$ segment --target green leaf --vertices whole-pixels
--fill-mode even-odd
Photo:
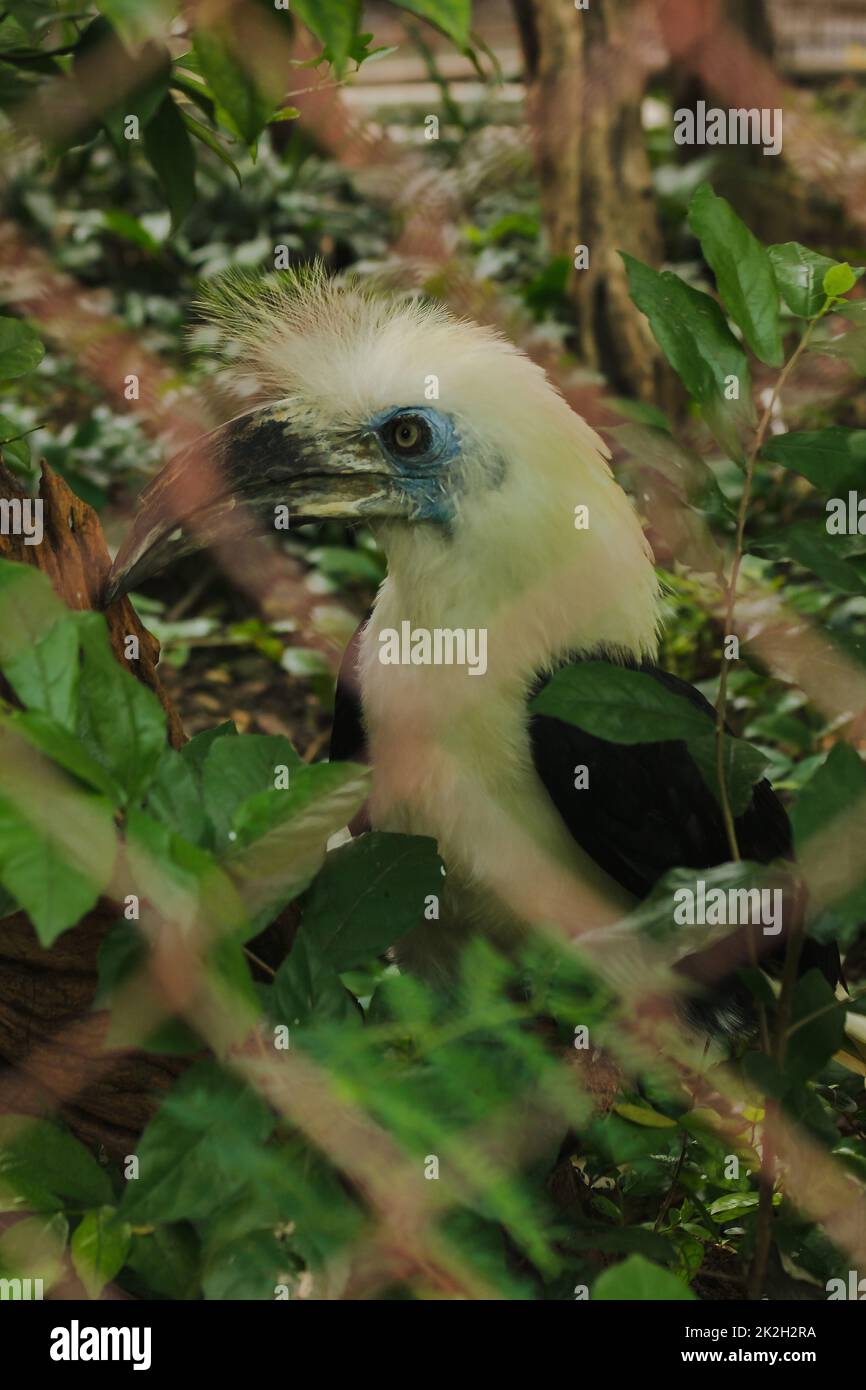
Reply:
[[[188,943],[204,953],[202,962],[224,937],[240,942],[245,932],[249,934],[247,908],[229,875],[210,853],[192,844],[143,811],[132,809],[127,817],[127,849],[134,882],[147,885],[148,899],[166,921],[195,939]]]
[[[276,1236],[273,1222],[271,1228],[249,1231],[224,1245],[217,1245],[205,1257],[202,1279],[202,1289],[206,1299],[215,1301],[260,1300],[273,1300],[275,1287],[284,1281],[287,1262],[285,1246]]]
[[[74,46],[69,73],[70,101],[90,118],[67,129],[62,121],[53,139],[54,148],[61,150],[91,143],[102,126],[120,157],[128,158],[129,144],[126,138],[125,117],[136,116],[140,127],[145,128],[162,102],[171,68],[171,57],[164,44],[149,42],[130,51],[107,18],[98,14],[84,29]],[[99,93],[94,71],[111,71],[111,82]]]
[[[710,524],[730,533],[734,527],[734,514],[712,471],[702,459],[679,444],[668,432],[640,424],[629,424],[606,430],[625,454],[617,473],[629,491],[638,497],[651,529],[657,515],[663,516],[666,548],[680,566],[702,575],[710,571],[722,576],[725,563],[724,557],[713,536]]]
[[[202,1041],[182,1019],[165,1015],[165,996],[147,968],[150,953],[146,941],[135,922],[112,922],[101,942],[96,962],[97,982],[92,1009],[112,1009],[104,1043],[107,1049],[140,1048],[147,1052],[162,1052],[171,1056],[188,1056],[202,1053]]]
[[[794,523],[758,540],[749,540],[748,551],[779,561],[791,560],[819,576],[827,584],[843,593],[858,594],[866,593],[866,564],[860,558],[866,550],[866,536],[828,534],[826,523],[810,520]]]
[[[331,579],[340,585],[367,584],[379,585],[384,577],[381,553],[374,553],[366,549],[331,546],[317,548],[310,552],[310,559],[315,566]],[[288,648],[287,654],[297,648]]]
[[[135,1232],[126,1265],[143,1281],[146,1292],[176,1301],[193,1299],[198,1295],[200,1256],[198,1239],[192,1228],[183,1224],[158,1226],[148,1234]]]
[[[349,56],[359,67],[364,63],[379,61],[384,58],[399,51],[399,45],[379,45],[374,48],[370,46],[374,39],[374,35],[371,31],[366,33],[358,33],[353,40],[350,49]]]
[[[134,975],[139,968],[145,964],[148,954],[147,942],[135,922],[126,920],[113,923],[108,929],[100,945],[97,960],[97,987],[92,1003],[93,1010],[103,1010],[110,1004],[117,988]]]
[[[274,124],[299,119],[301,115],[300,109],[292,106],[282,106],[269,117],[269,124]]]
[[[301,765],[292,771],[288,790],[272,790],[246,800],[237,810],[234,821],[235,847],[223,862],[259,926],[259,914],[273,913],[307,887],[323,861],[327,839],[349,822],[365,801],[369,787],[369,771],[349,763]]]
[[[118,787],[101,765],[94,759],[76,736],[50,718],[38,712],[14,712],[10,716],[0,716],[0,728],[6,728],[23,738],[34,748],[80,781],[85,786],[106,796],[115,804],[120,800]]]
[[[565,720],[598,737],[625,744],[706,737],[712,726],[707,715],[684,697],[670,691],[649,674],[601,661],[586,661],[560,669],[532,701],[530,707],[535,712]]]
[[[120,36],[133,47],[149,39],[161,37],[176,14],[176,7],[172,0],[130,0],[99,0],[99,8]]]
[[[194,844],[203,844],[206,832],[206,818],[201,799],[200,783],[190,762],[184,759],[178,751],[166,745],[163,749],[155,774],[147,793],[147,809],[173,831]]]
[[[755,355],[770,366],[780,367],[784,360],[779,315],[779,293],[770,259],[765,249],[724,198],[716,196],[706,182],[697,189],[690,202],[688,217],[690,227],[699,240],[704,256],[714,273],[718,292],[731,316]]]
[[[710,296],[692,288],[672,272],[657,272],[624,253],[620,253],[626,266],[632,300],[649,320],[652,331],[669,362],[700,406],[707,425],[723,448],[734,458],[742,458],[741,434],[754,420],[750,374],[745,354],[729,329],[719,305]],[[736,380],[739,399],[725,399],[732,378]]]
[[[640,1254],[634,1254],[622,1262],[604,1271],[594,1282],[591,1292],[592,1301],[644,1300],[651,1301],[694,1301],[696,1297],[685,1283],[671,1273],[648,1260]]]
[[[0,456],[9,468],[21,470],[28,470],[31,460],[31,450],[27,439],[16,425],[5,415],[0,414]]]
[[[853,301],[848,300],[838,304],[834,307],[834,313],[859,328],[866,326],[866,299],[861,298]]]
[[[827,758],[802,789],[790,814],[795,846],[798,856],[804,853],[810,838],[829,829],[836,818],[857,807],[866,797],[866,765],[851,745],[841,741],[834,744]]]
[[[360,1023],[358,1009],[333,966],[323,958],[315,944],[307,939],[302,930],[297,936],[287,959],[282,962],[273,983],[270,1005],[273,1018],[291,1028],[329,1020],[347,1024]]]
[[[810,1077],[815,1076],[844,1044],[845,1032],[845,1008],[838,1005],[834,991],[819,969],[815,968],[809,970],[797,983],[792,1014],[791,1030],[789,1034],[784,1064],[784,1078],[787,1086],[802,1087]]]
[[[633,1123],[646,1127],[655,1128],[677,1128],[677,1121],[647,1106],[623,1102],[612,1105],[614,1112]]]
[[[110,803],[102,797],[83,794],[60,773],[54,774],[8,726],[0,726],[0,882],[29,915],[42,945],[48,946],[93,907],[110,880],[114,864],[116,841]]]
[[[759,1194],[753,1192],[744,1191],[727,1194],[716,1199],[709,1205],[709,1211],[713,1218],[720,1224],[728,1224],[748,1214],[755,1212],[759,1203]]]
[[[755,1000],[770,1009],[774,1009],[776,1005],[776,996],[768,978],[760,968],[744,967],[737,972],[738,976],[749,990]]]
[[[832,266],[825,274],[823,281],[823,288],[826,295],[831,298],[840,297],[844,295],[853,288],[859,278],[850,265],[846,262]]]
[[[98,877],[80,872],[71,866],[70,846],[73,835],[57,836],[40,832],[36,827],[22,819],[19,808],[10,800],[0,797],[0,881],[31,919],[41,944],[48,948],[62,932],[75,925],[93,908],[109,880],[113,853],[105,862],[105,871]],[[57,815],[75,814],[76,807],[57,805]],[[104,826],[107,841],[110,830],[110,817],[106,814]]]
[[[747,891],[765,888],[790,889],[790,878],[784,871],[750,861],[730,861],[697,872],[692,866],[668,870],[654,885],[648,896],[635,906],[627,920],[633,930],[647,936],[664,953],[671,964],[681,959],[685,953],[684,942],[688,938],[687,952],[697,952],[713,944],[720,936],[730,932],[731,925],[725,922],[723,912],[721,921],[691,921],[687,915],[679,910],[685,905],[678,894],[687,889],[693,902],[698,877],[705,885],[708,899],[714,899],[719,890],[728,902],[731,891]],[[737,908],[738,915],[744,915],[744,909]]]
[[[37,333],[27,324],[18,319],[9,317],[0,317],[0,380],[11,380],[25,375],[34,369],[44,357],[44,347]]]
[[[29,708],[46,713],[66,728],[74,727],[77,705],[78,669],[78,638],[74,618],[56,595],[46,575],[31,566],[0,560],[0,668],[20,701]]]
[[[215,153],[220,160],[233,172],[239,187],[242,187],[242,179],[239,169],[215,134],[205,125],[185,111],[181,111],[181,115],[185,125],[192,135],[199,140]]]
[[[326,854],[324,865],[302,901],[302,934],[336,971],[351,970],[383,952],[401,936],[423,922],[426,897],[441,894],[444,878],[434,839],[372,831]]]
[[[54,719],[61,727],[74,727],[78,702],[78,636],[75,621],[65,615],[29,647],[3,658],[0,663],[9,682],[22,704],[30,710],[43,712]],[[7,643],[14,644],[18,637],[14,625],[0,640],[0,646],[8,650]]]
[[[104,1045],[110,1050],[141,1046],[145,1051],[180,1056],[201,1054],[202,1041],[182,1019],[165,1016],[165,996],[158,983],[147,971],[149,951],[147,941],[134,921],[123,920],[112,924],[103,938],[97,960],[98,982],[92,1008],[96,1010],[111,1008],[110,1022]],[[148,1032],[148,1020],[158,1020]]]
[[[745,740],[726,734],[723,743],[723,768],[726,787],[733,814],[736,818],[745,813],[752,801],[754,784],[763,776],[768,764],[766,755]],[[705,737],[689,739],[688,744],[690,754],[696,763],[706,784],[719,801],[720,791],[717,770],[717,741],[714,733],[708,733]]]
[[[134,215],[119,209],[110,209],[103,212],[103,224],[107,230],[151,255],[158,255],[161,248],[157,241],[140,221]]]
[[[846,362],[853,372],[866,376],[866,329],[860,327],[850,329],[842,333],[834,334],[829,331],[814,334],[808,348],[813,354],[827,356]],[[866,301],[856,301],[865,305]]]
[[[146,130],[167,99],[168,83],[172,68],[170,54],[164,46],[150,43],[132,58],[117,40],[101,52],[102,61],[111,64],[114,72],[115,90],[123,93],[122,97],[110,107],[99,112],[103,125],[121,158],[127,157],[129,148],[127,136],[127,118],[134,115],[138,118],[139,130],[145,132],[146,148]],[[85,83],[92,79],[83,76]]]
[[[398,0],[399,7],[426,20],[447,35],[455,45],[462,49],[468,46],[470,41],[471,11],[471,0]]]
[[[203,1259],[207,1268],[205,1296],[212,1297],[220,1279],[217,1266],[227,1265],[225,1288],[231,1280],[231,1266],[237,1266],[237,1296],[274,1298],[274,1284],[285,1280],[271,1279],[270,1287],[254,1296],[242,1274],[245,1265],[257,1283],[257,1278],[237,1244],[253,1233],[283,1227],[278,1233],[283,1245],[282,1271],[296,1269],[295,1257],[300,1256],[312,1267],[319,1266],[331,1255],[346,1251],[361,1234],[363,1216],[333,1168],[297,1133],[289,1132],[283,1142],[260,1149],[254,1172],[237,1196],[208,1221],[203,1236]],[[287,1222],[298,1223],[290,1233],[284,1228]]]
[[[774,437],[763,447],[761,456],[764,461],[778,463],[802,475],[827,496],[840,496],[849,490],[866,487],[866,430],[834,426],[822,430],[784,433]]]
[[[129,1181],[120,1212],[134,1225],[157,1221],[200,1220],[217,1212],[242,1186],[255,1170],[260,1147],[266,1143],[275,1125],[272,1114],[254,1092],[211,1062],[203,1062],[190,1069],[179,1079],[144,1132],[138,1150],[140,1178]]]
[[[70,1134],[49,1121],[26,1115],[7,1114],[0,1117],[0,1209],[8,1211],[28,1208],[27,1196],[33,1185],[50,1195],[54,1207],[60,1207],[68,1203],[80,1206],[97,1206],[112,1201],[112,1189],[107,1173],[84,1146]]]
[[[252,145],[263,130],[281,95],[279,88],[272,86],[272,73],[266,73],[260,55],[258,60],[246,62],[240,51],[241,39],[230,23],[209,22],[206,27],[199,23],[194,34],[195,51],[201,71],[218,102],[230,118],[238,134],[247,145]],[[265,90],[261,82],[271,76],[270,90]]]
[[[862,828],[866,805],[866,765],[849,743],[837,742],[826,760],[805,785],[795,803],[791,816],[797,857],[810,857],[812,861],[812,894],[825,905],[809,927],[810,935],[821,941],[837,940],[843,947],[857,939],[866,913],[866,872],[862,860]],[[823,868],[823,855],[817,865],[809,848],[812,838],[829,836],[834,849],[833,863]],[[844,884],[839,882],[839,855],[845,862]]]
[[[680,497],[717,521],[732,519],[733,513],[710,467],[696,454],[685,448],[665,430],[637,423],[605,429],[639,466],[632,473],[638,485],[648,469],[658,472]]]
[[[180,755],[195,776],[197,784],[201,788],[204,762],[215,740],[224,737],[238,737],[237,730],[232,721],[226,721],[219,725],[201,732],[185,743],[180,751]]]
[[[108,771],[131,801],[139,797],[154,777],[166,742],[165,714],[155,694],[122,666],[109,645],[105,620],[101,614],[84,613],[76,615],[82,658],[79,685],[78,735],[89,752]]]
[[[202,787],[205,810],[214,828],[216,845],[220,848],[227,847],[235,816],[242,803],[264,792],[276,792],[282,796],[285,791],[276,791],[277,768],[288,767],[290,786],[294,771],[303,765],[289,740],[282,736],[248,734],[242,737],[216,738],[210,745],[202,762]]]
[[[292,0],[291,9],[324,45],[337,72],[342,73],[359,28],[361,13],[361,0]]]
[[[672,1251],[671,1243],[668,1238],[639,1226],[612,1229],[609,1225],[582,1219],[578,1227],[569,1230],[567,1240],[569,1248],[597,1250],[615,1253],[627,1253],[636,1252],[656,1260],[670,1259]]]
[[[73,1265],[90,1298],[95,1300],[124,1265],[131,1243],[130,1226],[120,1219],[114,1206],[102,1206],[86,1213],[73,1234],[70,1244],[70,1248]]]
[[[236,1036],[230,1040],[223,1039],[223,1052],[235,1041],[240,1044],[247,1035],[252,1022],[258,1019],[261,1013],[259,998],[251,976],[244,949],[239,941],[226,936],[216,940],[211,947],[206,958],[205,982],[223,1011],[227,1020],[231,1020]]]
[[[195,152],[186,127],[179,111],[171,97],[166,95],[155,116],[148,123],[144,131],[144,142],[146,154],[158,178],[171,213],[172,230],[176,230],[195,203]]]
[[[64,1257],[68,1233],[68,1221],[62,1213],[29,1217],[15,1223],[0,1235],[0,1277],[41,1279],[43,1292],[50,1290],[59,1280],[63,1272]]]
[[[657,407],[642,401],[632,401],[626,398],[618,397],[605,397],[602,402],[605,407],[627,420],[663,432],[671,439],[671,426],[665,414]]]
[[[777,284],[788,307],[796,315],[811,319],[823,308],[826,297],[823,287],[824,277],[837,263],[830,258],[819,254],[796,242],[769,246],[768,252]]]
[[[173,73],[170,86],[185,96],[200,109],[210,122],[216,123],[216,102],[208,87],[198,76],[191,76],[192,72],[197,74],[199,65],[193,54],[187,52],[178,62]],[[183,113],[187,108],[181,107]]]

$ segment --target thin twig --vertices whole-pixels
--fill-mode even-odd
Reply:
[[[262,960],[245,945],[243,951],[245,955],[261,969],[274,978],[277,972],[270,966]]]
[[[734,547],[729,578],[725,593],[724,636],[728,637],[733,627],[739,577],[744,551],[744,536],[756,466],[778,400],[790,376],[808,345],[815,327],[832,304],[829,296],[822,309],[809,323],[795,351],[780,372],[759,422],[746,462],[744,483],[738,508]],[[772,1234],[772,1209],[774,1190],[774,1131],[777,1103],[767,1098],[765,1105],[760,1183],[755,1249],[749,1277],[748,1292],[750,1299],[760,1298],[766,1277]],[[742,862],[724,766],[729,662],[723,658],[716,707],[716,764],[720,805],[731,856],[735,862]],[[780,1070],[783,1064],[794,991],[803,938],[803,920],[801,912],[788,937],[781,993],[778,1000],[775,1057]],[[758,1014],[763,1052],[771,1056],[771,1046],[765,1006],[759,1001]],[[749,921],[747,940],[752,967],[759,968],[753,921]]]
[[[672,1203],[676,1186],[684,1161],[687,1150],[689,1137],[688,1132],[684,1130],[680,1152],[672,1176],[671,1183],[655,1221],[653,1228],[654,1232],[658,1231]]]
[[[763,446],[774,408],[787,381],[807,346],[816,325],[827,309],[826,304],[823,310],[810,322],[797,348],[779,375],[768,403],[760,419],[753,444],[746,462],[744,484],[738,510],[734,550],[726,595],[724,622],[724,634],[728,635],[732,629],[737,587],[744,549],[744,534],[757,459]],[[729,666],[726,659],[721,666],[719,690],[716,705],[716,758],[721,807],[732,858],[738,863],[741,859],[724,769],[725,720],[727,703],[727,682]]]

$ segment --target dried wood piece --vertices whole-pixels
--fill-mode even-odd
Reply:
[[[14,561],[31,564],[47,575],[59,597],[71,608],[77,610],[100,610],[102,592],[111,561],[100,522],[95,511],[73,493],[64,480],[44,464],[39,493],[43,506],[43,541],[37,545],[27,545],[23,536],[0,535],[0,555]],[[105,611],[112,648],[123,665],[153,690],[166,712],[170,743],[178,749],[186,739],[179,715],[163,686],[157,670],[160,646],[156,638],[143,626],[128,597],[124,595]],[[25,494],[11,474],[0,464],[0,497],[24,500]],[[125,637],[133,634],[138,638],[140,655],[138,662],[130,662],[123,655]]]

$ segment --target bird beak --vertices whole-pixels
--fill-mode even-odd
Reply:
[[[237,418],[175,455],[144,492],[132,529],[118,552],[107,580],[104,599],[106,605],[177,559],[208,546],[219,548],[279,526],[285,530],[285,507],[292,522],[326,519],[356,520],[408,516],[408,499],[397,487],[373,434],[356,434],[327,444],[299,433],[286,406],[275,405]]]

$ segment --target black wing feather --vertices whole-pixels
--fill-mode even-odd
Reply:
[[[545,714],[533,714],[529,723],[534,766],[553,803],[575,840],[609,875],[642,900],[665,873],[678,866],[706,871],[731,859],[721,809],[682,740],[624,745],[598,738],[569,723]],[[764,778],[755,785],[750,805],[734,822],[742,858],[760,863],[793,858],[792,832],[786,811]],[[834,987],[842,975],[838,951],[834,943],[824,945],[807,938],[801,953],[801,972],[817,965]],[[704,696],[684,681],[647,663],[639,668],[702,711],[712,724],[716,714]],[[575,767],[588,767],[588,787],[577,791],[574,786]],[[768,965],[784,950],[783,939],[764,959]],[[701,977],[700,963],[685,972]],[[537,683],[533,695],[547,683],[548,677]],[[726,982],[726,994],[734,992],[732,983]]]

